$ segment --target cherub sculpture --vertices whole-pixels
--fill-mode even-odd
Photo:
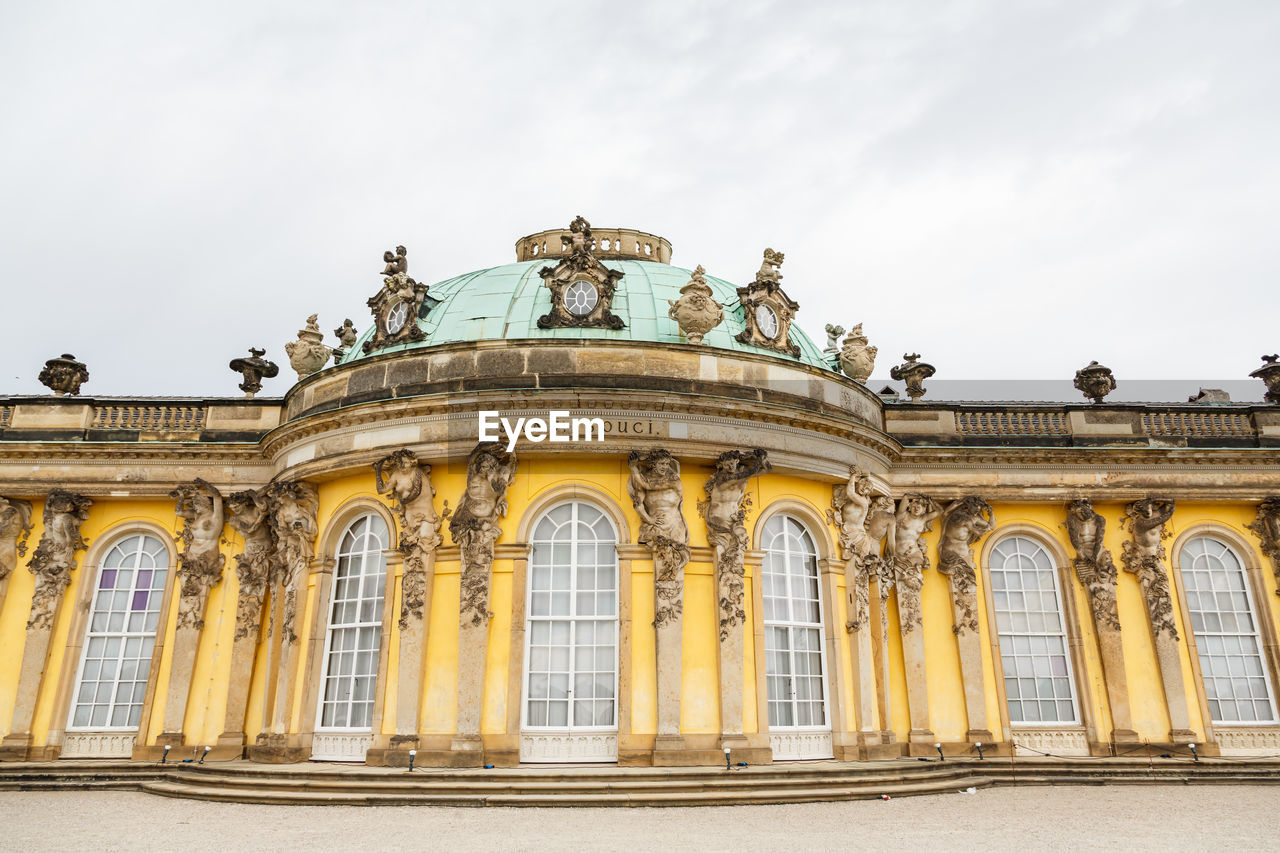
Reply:
[[[763,262],[756,276],[756,282],[761,283],[770,282],[779,283],[783,277],[779,270],[785,256],[782,252],[776,252],[770,248],[765,248],[763,256]]]

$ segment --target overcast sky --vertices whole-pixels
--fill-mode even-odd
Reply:
[[[0,267],[5,325],[0,393],[47,393],[35,379],[45,359],[69,351],[90,366],[90,395],[240,395],[226,362],[258,344],[283,368],[263,393],[282,395],[293,375],[281,347],[315,311],[326,334],[348,316],[364,329],[384,249],[405,243],[415,278],[429,282],[514,260],[514,240],[584,215],[595,225],[641,228],[672,240],[675,263],[745,284],[766,245],[785,252],[784,285],[801,306],[797,321],[821,347],[825,322],[861,323],[881,352],[873,384],[909,349],[938,367],[938,379],[1066,379],[1093,358],[1127,378],[1207,380],[1244,377],[1280,346],[1280,47],[1280,2],[923,2],[420,3],[39,3],[0,5]]]

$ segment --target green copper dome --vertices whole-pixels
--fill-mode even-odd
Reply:
[[[538,328],[537,320],[551,309],[551,295],[538,273],[551,259],[540,259],[513,263],[462,275],[430,285],[425,304],[433,306],[417,323],[426,336],[422,341],[385,347],[369,356],[454,342],[489,340],[598,338],[680,344],[687,343],[676,322],[668,317],[669,302],[680,299],[680,289],[690,281],[691,271],[662,262],[631,260],[605,260],[605,266],[624,272],[611,305],[613,313],[625,320],[626,327],[617,331],[598,328]],[[739,342],[734,338],[744,330],[743,310],[738,301],[736,285],[707,275],[705,279],[717,301],[724,305],[724,321],[704,336],[703,345],[713,348],[757,353],[795,362],[789,355]],[[790,340],[800,348],[800,362],[833,371],[833,362],[793,323]],[[340,362],[347,363],[364,358],[363,344],[373,336],[374,329],[368,329]]]

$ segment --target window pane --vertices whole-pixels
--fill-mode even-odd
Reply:
[[[797,520],[778,513],[765,524],[762,538],[765,554],[761,574],[761,587],[765,630],[766,682],[770,727],[776,729],[792,727],[825,727],[825,664],[822,643],[821,595],[816,546],[810,534]]]

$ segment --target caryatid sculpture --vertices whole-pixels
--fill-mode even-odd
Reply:
[[[939,545],[939,572],[950,577],[956,621],[953,629],[957,635],[978,631],[976,585],[976,573],[971,550],[979,539],[995,527],[994,511],[987,502],[977,496],[968,496],[948,504],[942,515],[942,530]]]
[[[180,580],[180,597],[177,624],[178,628],[202,629],[204,622],[203,615],[208,593],[221,579],[225,561],[219,547],[225,520],[222,496],[217,489],[198,477],[193,483],[177,487],[169,493],[176,501],[175,513],[184,520],[183,530],[177,537],[184,549],[179,553],[177,574]]]
[[[849,481],[833,486],[832,506],[828,513],[829,520],[836,526],[843,558],[846,562],[846,585],[852,597],[852,610],[847,628],[856,632],[865,624],[869,616],[869,578],[880,554],[873,554],[873,544],[866,527],[873,500],[870,478],[855,466],[851,466]]]
[[[26,555],[26,541],[32,529],[32,504],[25,500],[0,497],[0,584],[8,579],[16,566],[18,557]]]
[[[413,451],[402,449],[374,463],[375,483],[378,493],[387,495],[394,500],[394,507],[401,529],[399,548],[404,560],[402,583],[402,609],[399,623],[401,630],[406,630],[410,616],[421,621],[425,599],[427,556],[441,544],[441,517],[432,504],[436,492],[430,481],[431,466],[420,463]]]
[[[751,478],[767,473],[772,468],[763,449],[725,451],[717,459],[715,470],[705,485],[706,500],[699,503],[699,508],[706,519],[708,542],[714,548],[720,613],[719,628],[721,640],[726,639],[731,631],[745,622],[744,598],[745,582],[744,560],[749,543],[749,535],[744,523],[750,499],[745,492]]]
[[[923,585],[923,572],[930,566],[923,535],[932,529],[932,521],[940,516],[942,512],[937,503],[930,498],[919,494],[907,494],[899,501],[895,522],[893,566],[896,585],[899,593],[900,618],[903,632],[909,633],[921,627],[922,623],[920,592]]]
[[[93,502],[88,498],[55,488],[47,495],[42,514],[43,534],[28,566],[36,579],[27,630],[51,628],[59,599],[69,583],[77,552],[88,546],[80,531],[81,525],[88,517],[88,509]]]
[[[276,481],[265,488],[271,515],[271,522],[276,545],[276,582],[285,588],[282,636],[291,643],[296,641],[295,623],[298,587],[305,582],[309,565],[314,553],[314,544],[317,533],[318,495],[313,485],[298,481]]]
[[[1123,543],[1122,561],[1126,570],[1136,575],[1144,593],[1154,634],[1167,636],[1176,641],[1178,637],[1173,615],[1173,608],[1167,573],[1164,566],[1166,554],[1162,539],[1169,537],[1164,524],[1172,518],[1175,506],[1175,501],[1147,498],[1128,504],[1122,526],[1128,524],[1132,535],[1131,539]]]
[[[1117,570],[1110,551],[1104,547],[1105,519],[1094,510],[1090,500],[1081,499],[1070,502],[1067,507],[1067,531],[1077,555],[1072,562],[1075,573],[1088,592],[1092,612],[1100,630],[1120,631],[1120,626],[1116,598]]]
[[[488,609],[490,576],[495,544],[502,532],[497,522],[507,514],[506,490],[514,480],[518,462],[515,455],[507,451],[498,443],[480,443],[471,453],[468,461],[466,489],[451,517],[449,527],[451,536],[460,549],[462,567],[460,613],[462,625],[478,626],[487,624],[490,614]]]
[[[1254,521],[1246,527],[1259,537],[1262,551],[1271,561],[1278,583],[1280,583],[1280,497],[1269,497],[1260,504]]]
[[[239,584],[236,625],[234,637],[237,641],[257,634],[260,622],[261,607],[267,585],[277,573],[275,569],[276,548],[268,500],[264,490],[234,492],[226,498],[225,507],[228,512],[228,524],[242,536],[244,544],[242,552],[235,556],[237,577]]]
[[[656,600],[654,625],[660,626],[679,617],[682,612],[683,570],[690,558],[688,545],[689,535],[682,511],[683,494],[679,462],[664,448],[646,452],[632,451],[628,460],[630,475],[627,485],[628,494],[641,520],[638,541],[649,546],[654,555]]]

